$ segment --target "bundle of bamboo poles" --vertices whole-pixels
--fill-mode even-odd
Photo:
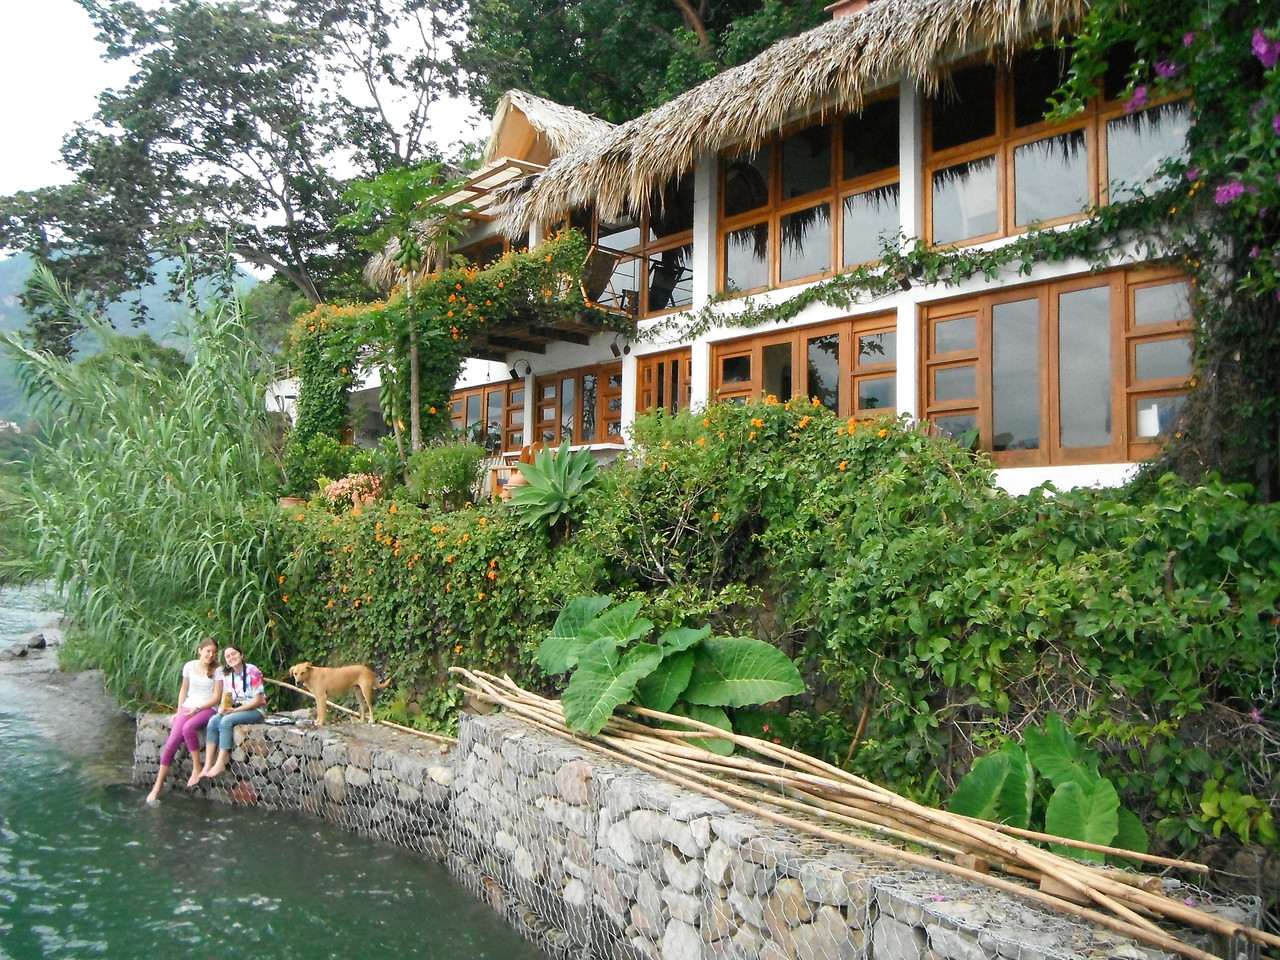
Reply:
[[[1207,873],[1206,865],[1117,849],[1028,831],[927,807],[815,758],[761,739],[734,734],[694,720],[631,706],[620,709],[664,726],[658,727],[615,714],[596,737],[586,737],[567,729],[559,702],[522,690],[509,678],[455,667],[450,670],[462,678],[458,688],[478,699],[499,706],[538,728],[583,743],[607,755],[739,809],[799,831],[866,852],[972,880],[1085,919],[1152,946],[1198,960],[1218,957],[1190,944],[1157,924],[1161,920],[1280,951],[1280,937],[1224,919],[1164,894],[1161,878],[1094,866],[1050,852],[1028,841],[1046,842],[1125,857],[1161,868]],[[737,749],[733,755],[722,756],[687,742],[693,739],[728,739]],[[932,851],[931,856],[913,851],[913,847]],[[823,822],[846,828],[836,831]]]

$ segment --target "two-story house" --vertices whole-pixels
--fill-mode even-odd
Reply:
[[[950,436],[976,432],[978,446],[992,455],[1001,485],[1018,493],[1048,479],[1060,486],[1122,483],[1175,425],[1192,371],[1190,289],[1177,271],[1128,261],[1100,272],[1081,260],[1037,263],[1028,275],[1012,265],[995,276],[932,283],[904,274],[893,288],[837,305],[815,298],[793,316],[748,327],[734,322],[749,304],[778,304],[883,256],[884,246],[922,241],[939,249],[994,249],[1036,228],[1069,228],[1095,209],[1153,188],[1166,161],[1184,152],[1190,112],[1182,100],[1141,106],[1123,100],[1126,64],[1119,64],[1084,111],[1063,122],[1045,122],[1046,99],[1062,81],[1063,53],[1042,41],[1068,29],[1085,4],[1079,0],[848,0],[833,5],[833,19],[625,124],[572,125],[581,138],[550,145],[532,129],[515,93],[496,118],[474,229],[463,245],[480,265],[516,243],[536,242],[567,222],[586,231],[594,245],[589,296],[635,317],[636,336],[540,331],[480,344],[476,353],[502,365],[465,376],[453,398],[456,427],[486,423],[494,445],[509,453],[535,441],[616,449],[639,412],[755,397],[805,395],[850,418],[907,414]]]

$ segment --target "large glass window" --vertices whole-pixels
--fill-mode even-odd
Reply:
[[[1009,67],[982,64],[957,69],[927,104],[925,144],[925,195],[929,241],[940,244],[973,242],[1011,234],[1035,224],[1051,224],[1083,217],[1092,206],[1129,199],[1158,187],[1158,172],[1167,160],[1185,155],[1189,113],[1184,102],[1164,103],[1130,114],[1114,89],[1094,99],[1081,114],[1061,123],[1046,123],[1047,99],[1064,78],[1061,51],[1048,48],[1023,51]]]
[[[940,432],[954,436],[976,429],[979,443],[1002,465],[1110,462],[1140,458],[1154,452],[1153,442],[1174,427],[1191,372],[1190,295],[1187,280],[1166,271],[1136,269],[996,292],[927,308],[922,339],[925,348],[924,411]]]
[[[469,440],[482,446],[491,454],[506,450],[518,450],[523,443],[524,395],[523,381],[503,382],[454,391],[451,398],[451,420],[453,428]]]
[[[642,413],[653,410],[662,410],[670,414],[688,408],[690,403],[692,354],[690,348],[648,355],[637,358],[638,389],[637,394],[637,411]]]
[[[845,416],[866,417],[896,413],[896,332],[892,315],[878,315],[765,335],[743,338],[715,345],[711,356],[714,399],[727,402],[770,396],[783,400],[799,394]]]
[[[556,446],[567,440],[572,444],[611,442],[621,442],[621,362],[557,373],[536,378],[537,418],[535,438],[546,446]]]
[[[722,159],[722,195],[720,205],[720,291],[744,292],[826,276],[840,268],[878,260],[887,239],[896,237],[900,229],[898,173],[899,137],[899,106],[896,97],[869,102],[861,112],[789,131],[753,150],[725,154]]]

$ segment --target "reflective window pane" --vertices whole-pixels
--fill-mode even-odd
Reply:
[[[1111,294],[1108,286],[1062,293],[1058,299],[1058,321],[1060,444],[1064,447],[1108,446],[1112,441],[1112,395]]]
[[[992,310],[992,360],[991,364],[992,412],[992,450],[1038,450],[1041,434],[1040,409],[1039,338],[1039,300],[1033,299],[993,305]]]
[[[996,128],[996,72],[993,65],[982,64],[957,71],[944,80],[937,96],[930,101],[931,113],[931,144],[934,152],[995,135]]]
[[[1015,58],[1012,71],[1013,79],[1014,121],[1016,127],[1023,127],[1044,122],[1044,116],[1049,108],[1047,101],[1062,83],[1065,78],[1064,52],[1053,47],[1021,51]]]
[[[721,383],[745,383],[751,381],[751,357],[748,355],[724,357],[721,363]]]
[[[725,272],[724,289],[728,291],[748,290],[767,286],[769,282],[769,266],[768,255],[769,241],[767,224],[757,224],[725,235],[724,252]]]
[[[851,266],[881,259],[886,242],[896,237],[900,230],[900,187],[896,183],[847,197],[843,201],[842,242],[843,265]]]
[[[582,388],[580,408],[581,418],[581,427],[577,439],[582,442],[589,442],[596,439],[597,380],[596,374],[584,374],[581,382]]]
[[[826,272],[831,268],[830,205],[825,203],[781,217],[781,248],[780,281],[786,282]]]
[[[1014,152],[1015,219],[1019,226],[1080,213],[1089,206],[1088,160],[1085,131],[1077,130],[1017,147]]]
[[[574,437],[575,419],[575,381],[570,378],[561,380],[561,437],[572,441]]]
[[[1172,339],[1143,342],[1136,345],[1135,350],[1136,377],[1139,381],[1172,378],[1190,378],[1192,366],[1192,349],[1190,337],[1181,337]]]
[[[1162,324],[1186,320],[1191,318],[1190,291],[1189,283],[1185,281],[1138,288],[1134,292],[1134,325]]]
[[[732,217],[765,206],[769,201],[769,190],[771,149],[767,146],[754,154],[739,154],[726,160],[724,170],[723,216]]]
[[[882,363],[896,362],[896,331],[891,330],[877,333],[859,335],[857,339],[858,347],[855,363],[859,366],[865,366]]]
[[[973,351],[976,347],[976,317],[971,316],[938,322],[933,325],[934,339],[934,352],[945,353],[961,351]]]
[[[863,378],[857,382],[857,408],[859,412],[874,410],[892,410],[896,408],[896,377],[887,377]]]
[[[1157,173],[1167,160],[1186,156],[1189,113],[1186,103],[1176,102],[1117,117],[1107,122],[1107,176],[1110,202],[1117,202],[1155,192],[1168,184],[1168,178]]]
[[[784,138],[780,145],[781,179],[781,198],[785,200],[801,196],[830,186],[832,179],[832,161],[833,155],[831,126],[824,124],[815,124]]]
[[[934,417],[932,421],[939,435],[951,439],[960,439],[964,434],[977,430],[977,418],[975,414],[963,414]]]
[[[654,312],[691,305],[693,299],[692,268],[693,244],[688,244],[650,256],[648,262],[648,292],[647,311]]]
[[[648,215],[650,238],[659,239],[692,229],[694,212],[694,178],[691,173],[680,177],[670,179],[661,190],[655,190],[651,198]]]
[[[933,371],[934,383],[934,398],[940,402],[970,399],[976,397],[976,368],[972,364],[954,367],[938,368]]]
[[[472,394],[465,398],[466,407],[465,418],[465,428],[470,432],[482,423],[481,403],[482,397],[478,394]]]
[[[1186,398],[1184,394],[1164,397],[1145,397],[1135,400],[1135,431],[1137,438],[1149,440],[1168,435],[1176,429]]]
[[[824,336],[807,339],[807,397],[818,399],[824,406],[834,411],[839,411],[840,399],[840,334],[830,334]]]
[[[794,386],[792,380],[792,358],[791,343],[787,343],[765,345],[762,351],[762,387],[764,394],[783,399],[790,398],[794,392]]]
[[[997,177],[995,157],[991,156],[962,163],[936,171],[932,178],[932,238],[935,243],[951,243],[996,232],[998,224],[997,195]]]
[[[866,103],[862,113],[845,117],[842,123],[842,174],[845,180],[877,173],[899,166],[899,102],[896,97]]]

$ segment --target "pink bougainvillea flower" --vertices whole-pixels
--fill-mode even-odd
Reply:
[[[1217,187],[1215,191],[1215,201],[1219,206],[1224,205],[1233,201],[1245,192],[1245,188],[1243,184],[1238,182],[1232,182]]]
[[[1146,105],[1148,94],[1147,86],[1139,86],[1134,89],[1130,100],[1126,103],[1125,108],[1126,113],[1131,113],[1141,108]]]
[[[1262,64],[1267,69],[1273,69],[1280,60],[1280,40],[1271,40],[1266,37],[1261,28],[1257,28],[1254,33],[1252,40],[1252,50]]]
[[[1200,178],[1201,171],[1199,167],[1188,168],[1185,174],[1186,179],[1190,182],[1194,182]]]
[[[1190,48],[1196,39],[1196,34],[1193,30],[1184,34],[1183,41],[1184,47]]]
[[[1273,118],[1272,122],[1273,130],[1277,136],[1280,136],[1280,113],[1277,113]]]
[[[1158,61],[1155,66],[1155,71],[1158,76],[1165,79],[1172,78],[1182,71],[1181,65],[1171,61]]]

